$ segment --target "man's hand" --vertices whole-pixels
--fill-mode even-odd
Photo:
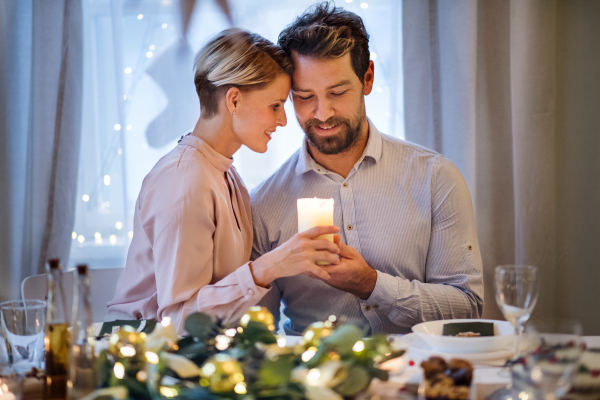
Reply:
[[[335,265],[324,266],[325,271],[330,275],[330,279],[321,279],[326,283],[336,288],[354,295],[363,300],[367,300],[370,296],[375,287],[377,279],[377,274],[376,270],[369,266],[360,254],[353,248],[342,243],[339,235],[335,235],[334,242],[340,247],[340,263]]]

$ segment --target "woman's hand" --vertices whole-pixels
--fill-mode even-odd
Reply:
[[[338,256],[340,249],[336,244],[324,239],[314,239],[325,234],[331,234],[339,232],[339,228],[334,226],[319,226],[294,235],[282,245],[252,262],[252,272],[256,285],[266,287],[274,280],[278,278],[303,274],[316,277],[325,280],[329,279],[329,274],[322,268],[316,265],[316,261],[323,261],[333,264],[340,264]]]

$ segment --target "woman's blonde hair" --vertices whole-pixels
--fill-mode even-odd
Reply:
[[[257,89],[269,83],[282,73],[291,74],[292,63],[281,48],[259,35],[237,28],[231,28],[221,32],[209,41],[196,55],[194,64],[195,72],[194,80],[201,107],[203,117],[210,117],[218,113],[218,104],[220,97],[226,93],[231,87],[237,87],[241,90],[248,90]]]

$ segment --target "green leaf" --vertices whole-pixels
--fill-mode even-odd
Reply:
[[[212,319],[209,315],[202,313],[197,312],[189,315],[185,321],[184,327],[188,334],[199,339],[200,340],[204,340],[213,329],[214,323]]]
[[[267,344],[273,344],[277,342],[274,334],[269,330],[267,326],[259,322],[253,321],[249,321],[244,331],[245,339],[252,343],[261,342]]]
[[[369,371],[372,377],[376,378],[382,381],[386,381],[389,379],[389,375],[387,371],[373,367],[372,366],[369,370]]]
[[[100,354],[97,359],[97,366],[99,382],[99,387],[101,388],[108,387],[110,383],[110,379],[112,375],[113,366],[108,357],[108,349],[104,349]]]
[[[351,325],[342,325],[334,330],[331,334],[322,340],[322,344],[325,343],[330,348],[334,348],[342,355],[352,352],[352,348],[357,341],[360,340],[363,334],[362,330],[355,326]]]
[[[363,367],[354,365],[350,367],[348,371],[348,375],[346,379],[341,383],[337,386],[333,388],[338,393],[345,397],[352,397],[366,389],[369,384],[371,380],[371,377],[367,370]]]
[[[291,354],[289,355],[281,355],[275,360],[264,360],[259,374],[259,380],[258,384],[267,387],[271,387],[289,383],[292,369],[294,368],[295,356]]]

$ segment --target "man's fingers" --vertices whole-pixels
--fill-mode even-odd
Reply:
[[[339,227],[335,226],[318,226],[307,230],[301,233],[301,234],[306,236],[311,239],[314,239],[319,236],[327,234],[333,234],[339,232]]]
[[[310,269],[310,273],[314,275],[318,278],[324,280],[328,280],[330,279],[330,275],[323,269],[317,266],[314,266],[314,267]]]

